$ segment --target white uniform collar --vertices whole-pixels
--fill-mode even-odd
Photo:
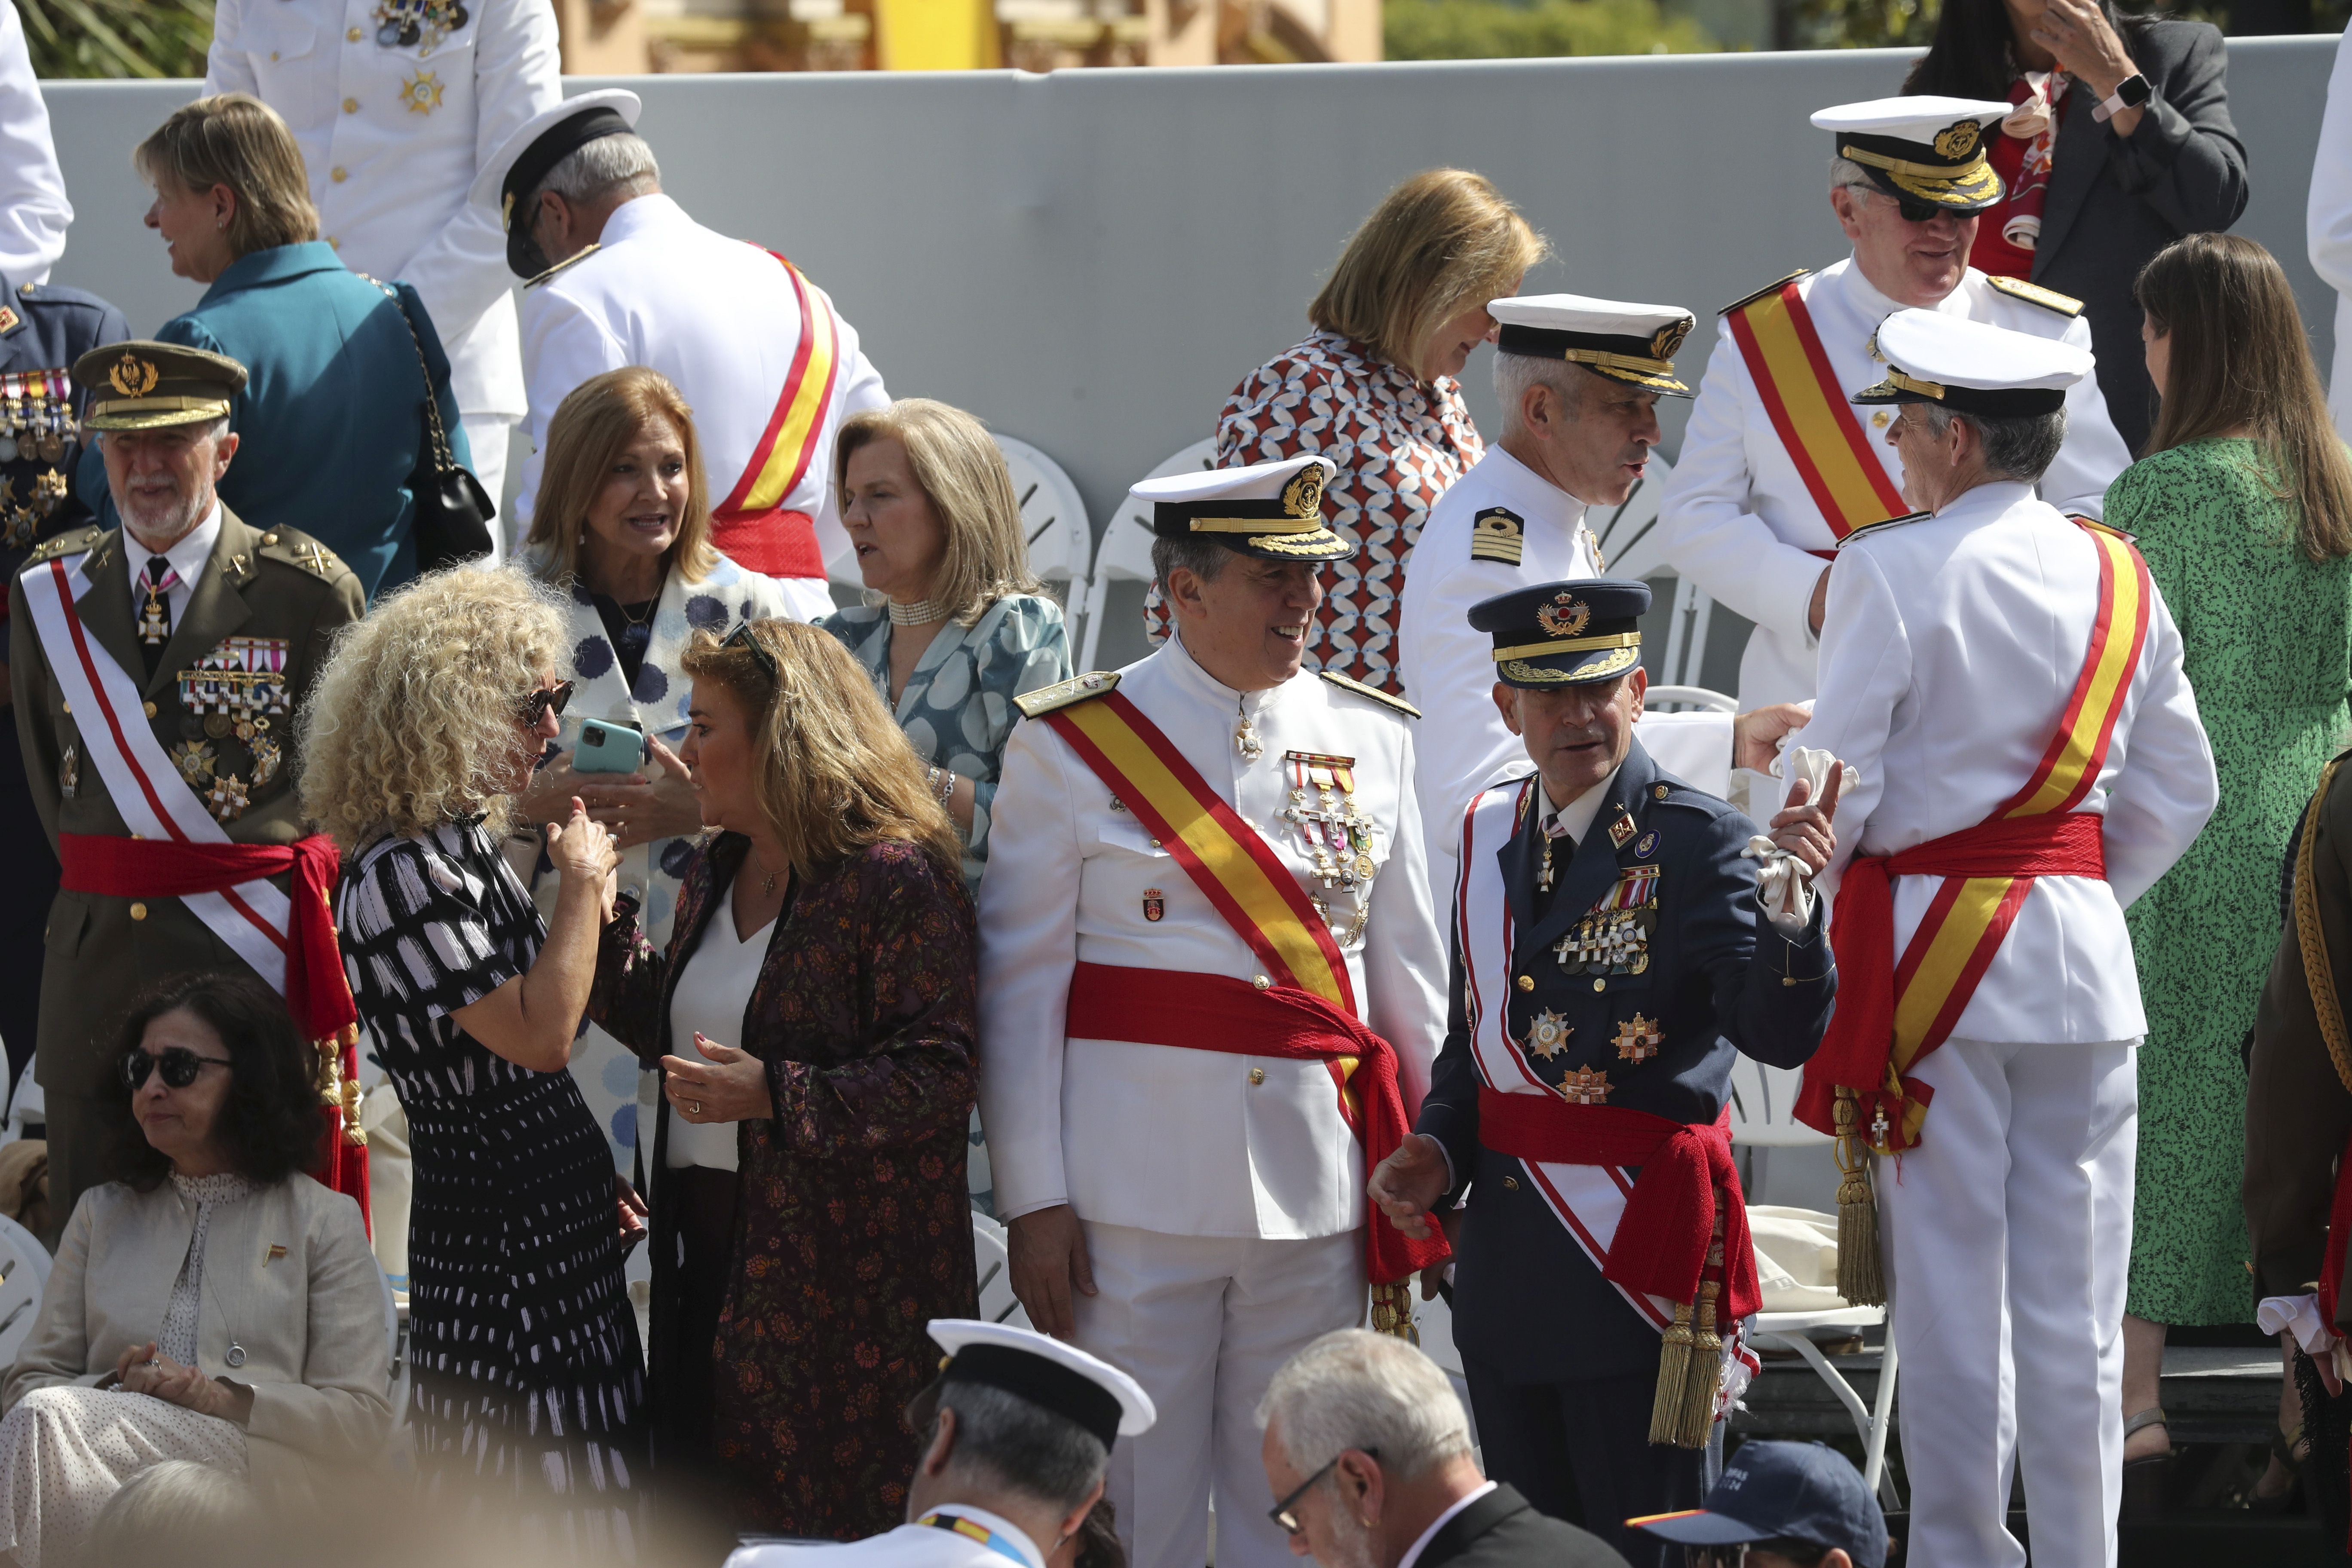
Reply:
[[[1213,703],[1219,710],[1258,714],[1276,702],[1289,684],[1244,693],[1223,684],[1195,661],[1183,646],[1180,632],[1171,636],[1159,653],[1169,661],[1181,688],[1188,693]]]
[[[192,594],[204,574],[221,530],[222,511],[216,498],[212,508],[196,527],[162,553],[180,580],[181,589]],[[134,611],[144,602],[144,594],[138,584],[141,574],[152,554],[125,526],[123,542]],[[186,600],[173,593],[175,626]]]
[[[1953,500],[1935,514],[1939,519],[1958,517],[1972,518],[1989,518],[1998,516],[2024,501],[2035,499],[2035,487],[2029,483],[2013,480],[1993,480],[1972,488]]]
[[[960,1518],[973,1525],[984,1528],[1021,1552],[1032,1568],[1045,1568],[1045,1557],[1032,1538],[1003,1516],[972,1503],[959,1501],[940,1504],[928,1510],[926,1517],[932,1514]]]
[[[673,197],[656,191],[630,199],[615,208],[608,217],[599,238],[600,247],[608,247],[652,229],[675,224],[693,222]]]
[[[1498,441],[1489,446],[1477,468],[1493,470],[1484,476],[1496,489],[1517,499],[1531,511],[1548,519],[1556,515],[1571,526],[1581,520],[1589,509],[1585,501],[1556,485],[1508,452]]]
[[[1498,1483],[1489,1479],[1454,1501],[1428,1526],[1400,1558],[1396,1568],[1412,1568],[1434,1535],[1462,1511],[1497,1489]]]
[[[1912,308],[1884,294],[1865,275],[1857,258],[1850,255],[1843,264],[1844,275],[1840,281],[1847,298],[1858,313],[1874,326],[1898,310]],[[1968,281],[1974,268],[1966,268],[1958,284],[1932,309],[1939,313],[1966,315],[1969,309]]]
[[[1539,827],[1556,816],[1570,837],[1580,846],[1590,831],[1602,803],[1619,771],[1613,768],[1608,775],[1564,806],[1557,805],[1552,802],[1539,774],[1537,782],[1542,807],[1538,819]]]

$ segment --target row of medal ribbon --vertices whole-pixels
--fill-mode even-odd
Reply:
[[[70,401],[71,383],[64,369],[0,373],[0,463],[32,458],[55,465],[64,460],[67,443],[77,434]]]

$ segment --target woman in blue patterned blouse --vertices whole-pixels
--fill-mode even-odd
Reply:
[[[929,765],[929,781],[963,837],[963,879],[975,889],[986,862],[990,813],[1005,743],[1018,716],[1014,696],[1067,679],[1072,671],[1062,611],[1030,572],[1016,497],[1002,454],[979,421],[961,410],[929,399],[909,399],[849,418],[836,438],[835,476],[843,516],[871,604],[838,612],[822,622],[867,670],[919,755]]]

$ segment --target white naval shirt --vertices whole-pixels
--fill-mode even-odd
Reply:
[[[21,16],[13,5],[0,19],[0,282],[9,289],[46,281],[65,247],[74,212],[68,198],[46,106],[30,61]]]
[[[1417,784],[1432,887],[1444,899],[1453,891],[1464,814],[1481,789],[1528,767],[1524,743],[1508,729],[1494,701],[1493,639],[1470,626],[1468,611],[1485,598],[1537,584],[1602,575],[1582,502],[1512,456],[1498,443],[1432,508],[1408,565],[1401,604],[1398,667],[1407,698],[1423,712],[1416,739]],[[1729,788],[1731,716],[1713,713],[1651,714],[1639,722],[1639,738],[1664,769],[1701,789],[1720,795]],[[1519,564],[1471,558],[1472,527],[1479,512],[1503,507],[1523,519]]]
[[[2082,531],[2021,483],[1999,482],[1970,489],[1930,519],[1874,531],[1844,548],[1831,580],[1822,646],[1822,691],[1802,742],[1832,752],[1856,770],[1859,783],[1840,799],[1836,853],[1820,885],[1831,894],[1853,855],[1885,856],[1979,825],[2015,794],[2038,769],[2081,672],[2098,604],[2096,549]],[[2154,595],[2147,637],[2098,779],[2077,810],[2104,813],[2107,879],[2039,878],[1952,1033],[1987,1042],[2105,1042],[2135,1038],[2147,1027],[2124,909],[2153,885],[2195,838],[2219,798],[2214,763],[2182,665],[2182,639],[2160,594]],[[1906,875],[1893,886],[1896,954],[1916,928],[1942,879]]]
[[[677,385],[693,409],[714,507],[735,489],[774,413],[804,329],[797,298],[784,269],[766,249],[700,226],[668,195],[653,194],[629,200],[610,215],[597,249],[527,290],[522,311],[523,353],[534,453],[523,468],[515,514],[527,522],[535,499],[549,423],[564,395],[594,375],[633,364],[656,369]],[[847,416],[890,403],[880,374],[859,351],[856,331],[836,310],[836,385],[814,458],[782,506],[815,519],[819,546],[830,563],[849,550],[833,492],[831,468],[835,436]],[[812,279],[812,293],[831,305]]]
[[[959,1517],[991,1532],[1003,1548],[952,1530],[909,1522],[879,1535],[851,1542],[768,1543],[739,1547],[727,1558],[724,1568],[1045,1568],[1045,1557],[1027,1533],[999,1513],[961,1501],[933,1510],[939,1515]]]
[[[1013,731],[996,797],[989,870],[980,890],[980,1025],[989,1055],[979,1094],[1001,1217],[1069,1203],[1081,1219],[1182,1236],[1296,1239],[1337,1235],[1360,1226],[1365,1215],[1363,1152],[1343,1121],[1326,1064],[1128,1042],[1066,1038],[1067,995],[1076,962],[1255,979],[1260,963],[1179,866],[1047,722],[1029,719]],[[1403,713],[1306,672],[1270,690],[1241,694],[1219,683],[1191,658],[1179,637],[1122,672],[1118,688],[1263,838],[1344,932],[1359,907],[1355,892],[1324,889],[1296,828],[1279,819],[1292,786],[1286,752],[1352,756],[1356,799],[1376,825],[1369,922],[1360,942],[1343,950],[1361,1018],[1395,1047],[1407,1115],[1417,1112],[1445,1026],[1446,961],[1423,865],[1413,773],[1414,732]],[[1246,713],[1264,749],[1255,761],[1239,755],[1234,736]],[[1165,904],[1161,921],[1146,919],[1144,898],[1153,889]]]
[[[1658,524],[1661,542],[1677,572],[1757,626],[1743,654],[1738,696],[1742,709],[1814,696],[1817,646],[1810,628],[1811,595],[1828,563],[1807,552],[1832,549],[1836,542],[1765,411],[1727,321],[1718,321],[1715,345],[1674,471],[1665,482]],[[1800,280],[1800,289],[1845,396],[1884,380],[1886,367],[1867,351],[1878,325],[1901,306],[1873,287],[1851,257]],[[2067,393],[2065,444],[2038,489],[2060,510],[2103,518],[2106,486],[2131,461],[2093,374]],[[2028,303],[1995,288],[1973,268],[1936,310],[2091,349],[2088,321]],[[1884,440],[1885,410],[1853,409],[1870,445],[1898,490],[1902,478],[1900,460]]]
[[[519,418],[526,408],[511,272],[497,214],[467,199],[480,160],[490,157],[514,132],[561,99],[556,18],[547,0],[468,0],[469,20],[434,46],[379,47],[375,0],[217,0],[205,91],[244,91],[262,99],[286,121],[303,155],[321,232],[352,270],[415,287],[451,361],[453,392],[462,413]]]

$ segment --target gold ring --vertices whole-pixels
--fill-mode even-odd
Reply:
[[[692,1114],[700,1115],[703,1111],[703,1107],[700,1101],[690,1101],[688,1108]]]

